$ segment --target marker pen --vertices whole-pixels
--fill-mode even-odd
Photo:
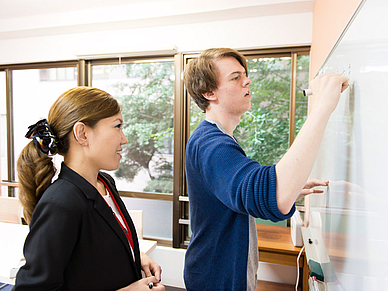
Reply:
[[[312,90],[310,89],[305,89],[301,90],[303,91],[303,93],[304,96],[308,96],[312,95]]]
[[[313,91],[310,90],[312,89],[303,89],[302,92],[303,90],[303,95],[306,96],[308,96],[313,95]]]

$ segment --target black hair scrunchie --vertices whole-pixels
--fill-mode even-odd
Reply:
[[[51,129],[46,119],[43,119],[34,124],[28,127],[28,131],[25,136],[27,139],[32,139],[35,145],[44,153],[48,155],[50,154],[53,155],[57,152],[57,148],[58,140]]]

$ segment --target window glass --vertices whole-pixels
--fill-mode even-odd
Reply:
[[[134,63],[117,65],[92,65],[92,86],[104,90],[117,98],[121,104],[124,123],[123,130],[129,142],[123,146],[124,150],[119,169],[109,173],[115,178],[117,189],[124,191],[149,192],[173,194],[173,121],[175,76],[174,67],[174,62],[170,61]],[[122,197],[128,210],[143,210],[143,236],[147,238],[172,240],[172,202],[148,199]]]
[[[0,71],[0,180],[7,180],[7,142],[6,144],[7,137],[6,126],[7,128],[6,119],[6,85],[5,72]],[[8,196],[7,187],[5,186],[1,186],[1,196]]]
[[[146,199],[122,197],[127,209],[130,210],[143,210],[143,237],[146,238],[168,240],[172,240],[172,222],[173,218],[172,209],[173,201],[166,201]]]
[[[288,150],[289,127],[290,87],[291,81],[291,57],[284,57],[282,58],[256,58],[247,60],[249,73],[249,77],[252,81],[250,87],[252,97],[251,102],[251,109],[242,116],[241,120],[234,133],[239,143],[246,153],[248,157],[259,162],[261,165],[271,165],[277,162],[284,154]]]
[[[296,136],[299,132],[307,117],[308,109],[308,97],[304,97],[302,90],[308,88],[309,84],[309,71],[310,55],[302,55],[297,57],[297,68],[296,91],[295,126],[295,134]]]
[[[14,139],[15,165],[21,151],[29,141],[25,136],[29,126],[44,118],[48,118],[48,112],[51,106],[58,97],[64,92],[69,89],[77,86],[76,66],[69,68],[55,68],[40,70],[42,69],[16,70],[12,72],[13,76],[13,103]],[[59,172],[60,164],[63,159],[58,155],[54,155],[54,162]],[[63,76],[65,71],[69,74],[65,79]],[[50,78],[45,78],[46,75],[51,76]]]
[[[173,189],[173,129],[174,89],[175,75],[173,61],[160,61],[155,62],[133,63],[117,65],[92,65],[92,86],[104,90],[117,98],[121,104],[124,121],[123,130],[129,142],[124,147],[123,157],[121,161],[119,169],[111,173],[115,178],[118,190],[164,193],[172,193]]]
[[[199,124],[202,121],[206,118],[206,114],[201,110],[193,100],[194,99],[190,98],[190,134],[192,133]]]
[[[310,55],[301,55],[303,56],[298,56],[297,61],[297,69],[296,90],[296,94],[295,117],[295,137],[299,132],[305,121],[307,117],[308,109],[308,97],[304,96],[302,90],[308,88],[309,84],[309,69]],[[304,197],[296,201],[296,205],[304,205],[305,198]]]
[[[276,163],[286,152],[289,146],[289,128],[291,73],[291,57],[282,57],[280,58],[251,58],[247,59],[249,73],[249,77],[252,81],[250,85],[251,93],[252,97],[251,102],[251,109],[242,116],[239,124],[234,132],[236,138],[248,157],[259,162],[263,165],[271,165]],[[307,105],[308,99],[302,95],[302,89],[307,88],[309,80],[309,55],[297,57],[297,64],[295,128],[295,133],[298,133],[307,116]],[[205,115],[191,99],[190,114],[190,134],[205,117]],[[256,219],[257,223],[272,224],[271,222],[260,219]],[[286,226],[286,221],[281,221],[276,224]],[[190,228],[188,233],[191,235]],[[303,203],[302,200],[297,203]]]

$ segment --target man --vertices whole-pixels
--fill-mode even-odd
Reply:
[[[184,80],[187,90],[196,103],[206,114],[206,120],[201,122],[191,136],[187,144],[185,164],[190,205],[192,236],[186,253],[184,277],[187,290],[256,290],[258,259],[257,235],[254,216],[275,221],[283,220],[291,217],[295,210],[294,202],[301,197],[318,191],[310,188],[320,185],[325,186],[329,181],[308,180],[326,125],[331,113],[337,105],[341,92],[347,88],[347,78],[337,74],[322,75],[310,83],[316,101],[303,127],[289,150],[276,165],[264,166],[248,158],[233,136],[233,132],[238,124],[243,113],[250,109],[251,103],[250,81],[245,58],[235,50],[221,48],[205,50],[198,58],[191,61],[185,71]]]

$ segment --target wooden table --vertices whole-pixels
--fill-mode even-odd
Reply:
[[[270,225],[258,224],[257,225],[259,256],[259,261],[270,263],[297,267],[297,258],[301,250],[301,247],[295,247],[292,242],[290,230],[290,227]],[[301,255],[299,263],[300,270],[300,277],[299,286],[301,286],[303,291],[309,291],[308,283],[309,273],[304,251],[303,251]]]

